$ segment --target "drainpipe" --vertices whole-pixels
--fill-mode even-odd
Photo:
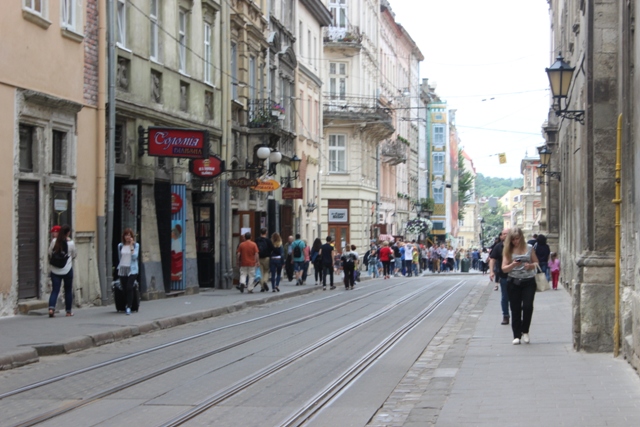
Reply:
[[[104,251],[106,247],[105,200],[106,191],[105,170],[105,135],[104,130],[106,127],[106,95],[105,91],[106,87],[106,69],[103,56],[98,55],[98,89],[96,138],[97,144],[96,165],[97,185],[96,189],[97,231],[98,232],[97,241],[98,274],[101,294],[101,305],[107,305],[107,300],[106,255]],[[98,52],[104,52],[106,49],[105,43],[107,39],[107,22],[105,14],[106,8],[106,0],[98,0]]]
[[[115,140],[115,72],[116,67],[115,46],[116,42],[115,37],[115,0],[107,0],[108,68],[108,130],[107,153],[107,214],[105,244],[106,252],[105,268],[106,272],[106,280],[105,287],[113,281],[111,264],[112,256],[113,223],[114,207],[114,190]],[[106,303],[105,296],[103,293],[103,299]]]
[[[233,278],[233,272],[230,260],[230,243],[231,236],[230,229],[231,225],[230,220],[231,203],[230,202],[230,192],[228,184],[228,179],[224,178],[220,180],[219,190],[220,198],[220,276],[220,288],[227,289],[231,287]],[[222,135],[221,142],[222,158],[226,161],[227,167],[231,166],[230,142],[232,137],[231,132],[231,117],[229,113],[230,106],[230,95],[229,91],[230,83],[228,72],[221,72],[221,117]],[[228,2],[221,2],[221,7],[222,11],[221,18],[221,64],[230,64],[230,44],[228,33],[225,29],[230,26],[230,7]]]
[[[622,144],[621,140],[622,132],[622,114],[619,114],[617,124],[617,140],[616,155],[615,178],[615,199],[611,202],[615,204],[615,296],[615,317],[613,337],[614,341],[614,357],[619,356],[620,340],[620,272],[621,250],[621,201],[621,154]]]

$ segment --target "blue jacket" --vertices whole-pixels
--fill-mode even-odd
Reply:
[[[134,250],[131,256],[131,262],[130,271],[129,275],[135,275],[139,274],[138,260],[139,252],[139,243],[135,243],[134,248]],[[124,244],[120,243],[118,245],[118,254],[119,260],[121,257],[121,252],[123,245]]]

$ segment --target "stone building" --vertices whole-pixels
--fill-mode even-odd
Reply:
[[[105,48],[99,36],[98,8],[105,5],[97,0],[70,1],[64,3],[45,1],[7,1],[0,16],[0,38],[2,42],[2,58],[0,62],[0,123],[3,150],[7,155],[1,158],[0,169],[5,189],[0,194],[1,229],[10,244],[3,245],[0,268],[4,273],[0,282],[0,316],[12,315],[18,312],[19,301],[32,301],[46,308],[50,291],[48,252],[51,226],[58,224],[70,224],[79,254],[75,261],[74,302],[80,304],[98,302],[101,295],[98,274],[98,216],[104,216],[104,193],[100,191],[104,181],[104,111],[100,105],[104,100],[104,93],[99,93],[99,81],[104,82],[104,64],[99,52]]]
[[[544,178],[550,183],[544,190],[545,197],[543,223],[552,239],[552,250],[558,250],[562,265],[562,284],[571,294],[573,302],[573,339],[575,349],[594,352],[617,352],[619,348],[634,367],[640,368],[640,294],[638,290],[639,242],[637,235],[639,190],[637,184],[640,140],[637,131],[640,84],[637,75],[638,57],[634,54],[639,42],[634,23],[640,1],[550,1],[552,53],[551,64],[560,55],[575,70],[570,83],[568,97],[554,101],[547,122],[543,127],[546,143],[551,155],[547,170],[555,173]],[[616,145],[618,134],[618,117],[621,113],[622,117],[619,133],[621,140],[621,241],[620,257],[616,258]],[[620,268],[619,308],[616,308],[616,266]]]

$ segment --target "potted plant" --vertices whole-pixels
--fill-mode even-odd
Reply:
[[[271,108],[271,112],[272,116],[275,116],[281,119],[285,118],[284,117],[285,112],[285,108],[281,105],[278,103],[274,103]]]

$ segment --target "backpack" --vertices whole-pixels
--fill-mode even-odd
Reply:
[[[300,244],[298,243],[299,244],[294,244],[293,251],[293,256],[294,258],[298,258],[302,257],[302,249],[300,248]]]
[[[259,256],[260,258],[269,257],[270,255],[268,249],[268,245],[265,238],[261,237],[257,240],[257,244],[259,251]]]
[[[54,267],[59,268],[64,268],[66,265],[69,257],[68,253],[68,247],[65,241],[65,246],[64,250],[56,251],[53,252],[49,259],[49,263]]]

